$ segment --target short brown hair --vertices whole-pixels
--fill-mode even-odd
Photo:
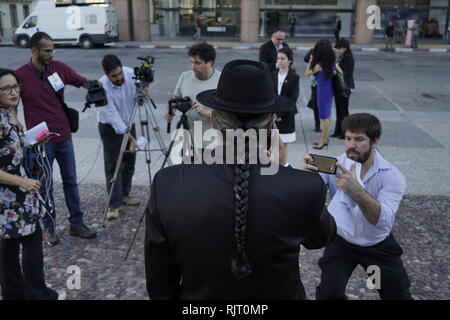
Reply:
[[[352,114],[348,116],[343,120],[342,125],[342,129],[344,134],[348,131],[355,133],[363,133],[367,135],[372,143],[381,137],[382,129],[381,124],[378,118],[373,115],[366,113],[355,113],[357,114]]]

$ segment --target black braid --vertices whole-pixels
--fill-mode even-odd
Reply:
[[[234,164],[234,182],[235,204],[235,234],[237,249],[236,255],[231,262],[231,269],[234,276],[238,281],[248,276],[252,271],[245,249],[246,229],[246,225],[248,210],[248,188],[250,173],[250,167],[248,163],[248,143],[246,140],[245,151],[245,164]]]

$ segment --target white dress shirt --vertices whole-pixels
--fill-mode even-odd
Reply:
[[[136,88],[133,77],[134,73],[133,69],[126,67],[122,68],[124,75],[124,83],[120,86],[115,86],[105,74],[100,80],[107,95],[108,103],[106,106],[96,108],[98,112],[98,122],[105,124],[110,124],[117,134],[124,134],[126,130],[134,105],[136,94]]]
[[[375,158],[373,163],[362,180],[366,192],[381,204],[381,210],[380,217],[376,225],[371,224],[366,218],[355,202],[356,209],[351,211],[352,217],[354,234],[348,232],[338,226],[337,233],[347,241],[360,246],[372,246],[384,240],[391,232],[395,218],[396,213],[405,191],[405,180],[403,174],[394,166],[382,157],[377,150],[375,153]],[[339,195],[336,183],[336,176],[322,173],[320,173],[325,183],[328,185],[331,199]],[[344,163],[347,157],[345,153],[338,157],[338,163]],[[348,214],[348,212],[342,212],[342,214]]]

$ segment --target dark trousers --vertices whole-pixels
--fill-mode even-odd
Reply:
[[[112,185],[111,180],[113,178],[120,152],[120,149],[124,135],[122,134],[116,134],[112,126],[108,124],[103,124],[99,123],[99,131],[103,146],[104,165],[105,169],[106,185],[109,194]],[[111,197],[110,208],[115,209],[119,208],[122,202],[123,196],[128,196],[131,190],[132,183],[132,179],[135,169],[136,153],[125,152],[122,160],[121,167],[117,176],[115,186]],[[137,137],[134,124],[131,130],[131,135],[136,138]],[[127,152],[129,143],[127,143],[127,148]]]
[[[340,32],[340,30],[336,29],[335,30],[335,39],[338,40],[339,40]]]
[[[357,265],[361,265],[366,271],[370,265],[375,265],[379,267],[381,272],[379,293],[382,300],[408,300],[412,299],[409,289],[410,283],[408,276],[400,257],[403,252],[391,233],[384,241],[373,246],[367,247],[363,247],[351,244],[338,235],[331,243],[326,246],[323,257],[318,262],[322,272],[320,285],[316,288],[316,300],[343,300],[347,299],[345,292],[348,281],[353,271]]]
[[[59,294],[46,286],[45,281],[43,261],[42,236],[42,232],[39,222],[37,222],[35,232],[27,236],[15,239],[0,239],[0,281],[2,289],[2,295],[4,300],[22,300],[26,299],[35,300],[56,300]],[[20,248],[20,244],[22,247],[22,270],[19,257]]]
[[[334,132],[333,136],[334,135],[339,136],[343,136],[344,134],[342,130],[342,122],[344,119],[349,113],[348,109],[349,103],[349,96],[348,98],[340,97],[335,97],[336,113],[336,120]]]
[[[69,221],[72,226],[81,226],[83,223],[83,213],[80,206],[80,200],[76,174],[76,166],[74,149],[72,138],[56,143],[50,143],[45,145],[45,150],[48,162],[44,161],[47,171],[53,171],[53,163],[55,159],[58,163],[63,184],[63,188],[66,205],[69,213]],[[42,218],[43,228],[52,230],[55,228],[56,212],[54,207],[53,186],[53,178],[49,176],[50,182],[49,190],[43,182],[40,192],[42,198],[46,200],[47,211],[52,214],[52,218],[47,214]],[[36,156],[31,149],[27,149],[27,167],[29,172],[33,178],[37,178],[37,169]]]

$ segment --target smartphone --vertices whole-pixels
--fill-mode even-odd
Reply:
[[[336,174],[337,167],[336,165],[337,159],[333,157],[323,156],[322,155],[310,154],[313,159],[313,163],[310,163],[313,165],[317,167],[318,167],[318,171],[321,172],[329,174]]]

